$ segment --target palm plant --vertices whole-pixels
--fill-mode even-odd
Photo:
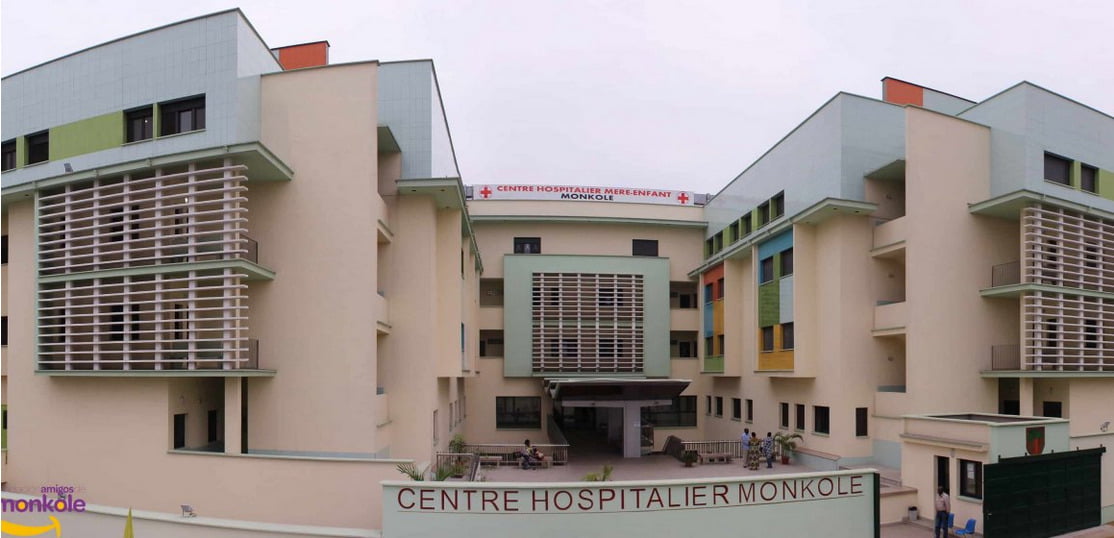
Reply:
[[[774,441],[780,449],[781,455],[781,464],[788,464],[790,455],[798,447],[797,440],[803,439],[800,433],[779,432],[774,435]]]
[[[401,463],[396,466],[396,469],[401,473],[407,476],[414,481],[425,481],[425,468],[419,469],[414,463],[410,462],[411,463]]]

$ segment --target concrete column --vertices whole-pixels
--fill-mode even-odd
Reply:
[[[608,415],[608,442],[617,442],[621,441],[623,434],[623,409],[619,407],[607,407],[606,411]],[[601,410],[597,408],[597,414]]]
[[[1034,385],[1033,378],[1023,377],[1019,379],[1019,412],[1021,416],[1034,416]]]
[[[624,458],[637,458],[641,457],[641,405],[637,402],[626,402],[620,411],[623,419],[623,454]]]
[[[241,454],[241,412],[244,396],[241,389],[241,377],[225,377],[224,382],[224,453],[229,454]]]

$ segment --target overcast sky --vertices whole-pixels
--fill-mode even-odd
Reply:
[[[849,0],[845,1],[537,1],[533,0],[469,1],[327,1],[1,0],[0,5],[0,69],[5,75],[89,46],[168,23],[239,6],[271,47],[324,39],[331,41],[331,62],[434,58],[461,172],[465,183],[540,183],[650,186],[715,193],[838,90],[881,98],[881,77],[892,76],[978,101],[1025,79],[1114,115],[1114,41],[1109,33],[1114,1]]]

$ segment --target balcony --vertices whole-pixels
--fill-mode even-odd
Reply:
[[[1020,345],[1017,344],[991,345],[990,362],[990,370],[994,371],[1021,370],[1021,356]]]
[[[762,373],[791,372],[794,370],[794,355],[792,351],[782,351],[778,352],[767,352],[759,353],[757,363],[757,372]]]
[[[377,334],[390,334],[391,326],[389,312],[389,301],[380,290],[374,297],[376,309]]]
[[[878,301],[877,305],[874,310],[874,322],[872,334],[877,337],[905,335],[908,317],[906,301]]]
[[[904,256],[907,233],[907,217],[904,216],[888,220],[880,219],[875,219],[873,242],[871,254],[875,257],[888,258],[900,258]]]
[[[222,342],[213,340],[196,340],[174,341],[170,346],[162,347],[161,341],[149,342],[129,341],[129,347],[135,348],[125,352],[109,350],[91,353],[79,351],[62,355],[57,352],[40,352],[40,368],[37,373],[49,376],[102,377],[266,377],[275,375],[275,371],[261,368],[260,355],[260,344],[258,339],[241,338]],[[107,343],[100,347],[109,347]]]
[[[703,363],[702,373],[707,373],[722,374],[724,371],[724,357],[720,354],[715,356],[708,356],[704,358]]]
[[[691,308],[693,309],[670,309],[670,328],[673,330],[698,330],[701,325],[701,314],[699,309]]]
[[[996,265],[991,268],[990,283],[990,287],[982,290],[981,295],[986,297],[1015,298],[1021,296],[1025,284],[1022,283],[1022,273],[1020,260]]]

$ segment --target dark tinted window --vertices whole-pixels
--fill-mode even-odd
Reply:
[[[658,240],[632,239],[632,255],[637,256],[658,256]]]
[[[741,399],[737,398],[732,398],[732,418],[736,420],[741,420],[742,410],[742,404]]]
[[[794,323],[786,323],[782,325],[782,349],[793,349],[795,341],[794,332]]]
[[[541,253],[540,241],[540,237],[515,237],[513,245],[515,254],[532,254]]]
[[[861,437],[868,436],[868,430],[867,422],[868,414],[868,408],[856,408],[856,412],[855,435]]]
[[[780,253],[781,271],[781,276],[785,276],[793,274],[793,249],[791,248]]]
[[[1066,185],[1070,185],[1070,175],[1071,161],[1045,152],[1044,161],[1044,176],[1046,180]]]
[[[205,128],[205,97],[201,96],[165,103],[160,103],[160,136],[163,136],[203,129]]]
[[[49,157],[49,133],[46,131],[26,136],[27,144],[27,163],[31,164],[48,161]]]
[[[761,260],[760,265],[760,282],[763,283],[773,280],[774,276],[774,260],[772,256]]]
[[[16,168],[17,163],[16,152],[16,144],[15,140],[10,140],[0,145],[0,160],[2,160],[2,166],[0,166],[0,170],[5,171]]]
[[[771,206],[772,211],[771,220],[778,218],[784,214],[784,193],[778,193],[771,201]]]
[[[667,406],[651,407],[642,407],[641,418],[643,424],[651,424],[658,427],[696,427],[697,401],[697,396],[680,396],[673,398],[671,404]]]
[[[801,430],[805,430],[805,406],[802,404],[795,404],[795,428]]]
[[[770,327],[764,327],[761,329],[762,335],[762,351],[774,351],[774,330],[772,326]]]
[[[824,406],[814,406],[814,432],[818,433],[829,434],[830,432],[829,421],[830,415],[829,408]]]
[[[784,402],[779,404],[779,408],[780,426],[783,428],[789,428],[789,404]]]
[[[126,122],[126,142],[132,142],[149,139],[153,137],[153,108],[149,106],[143,108],[125,112]]]
[[[541,428],[541,397],[496,397],[496,428]]]
[[[1097,193],[1097,169],[1087,165],[1083,165],[1081,168],[1081,189],[1088,192]]]

